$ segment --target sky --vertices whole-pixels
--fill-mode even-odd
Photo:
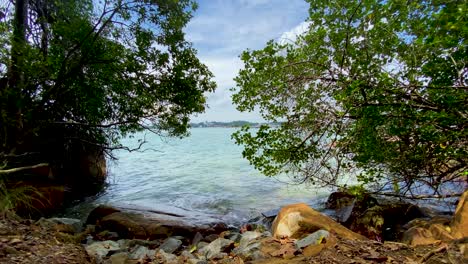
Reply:
[[[244,120],[254,122],[261,122],[262,118],[258,112],[246,113],[241,113],[237,111],[232,103],[229,89],[235,86],[233,79],[237,74],[242,65],[239,55],[246,49],[262,49],[268,41],[273,39],[277,41],[294,36],[303,26],[308,14],[308,4],[303,0],[198,0],[199,6],[192,19],[185,29],[186,38],[193,43],[193,47],[198,50],[198,58],[208,66],[215,76],[215,80],[218,86],[216,92],[207,94],[208,109],[203,113],[192,117],[192,122],[215,121],[225,121]]]

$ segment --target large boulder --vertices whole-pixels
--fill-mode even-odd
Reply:
[[[460,198],[457,207],[451,224],[452,236],[457,239],[465,238],[468,237],[468,190],[464,192],[464,193]]]
[[[339,191],[331,193],[327,200],[326,205],[326,209],[333,209],[335,212],[335,217],[337,221],[346,225],[365,211],[365,210],[378,204],[377,199],[367,193],[365,193],[358,195],[345,191]]]
[[[361,214],[353,217],[348,225],[350,229],[369,238],[380,241],[397,240],[402,236],[402,227],[411,220],[425,216],[424,212],[417,206],[407,203],[399,203],[391,203],[374,206],[366,210]]]
[[[136,239],[152,239],[166,238],[173,236],[194,237],[192,236],[199,231],[202,235],[224,231],[228,227],[215,223],[209,223],[204,225],[196,226],[190,223],[182,216],[177,216],[173,214],[155,213],[149,212],[133,211],[106,206],[99,206],[91,212],[88,217],[87,224],[96,225],[97,231],[107,230],[118,234],[120,238]]]
[[[283,207],[275,219],[272,228],[273,236],[279,238],[288,237],[300,239],[316,231],[323,229],[334,233],[343,238],[352,239],[366,239],[366,238],[350,230],[336,222],[330,218],[318,212],[311,208],[306,204],[302,203],[294,204]]]

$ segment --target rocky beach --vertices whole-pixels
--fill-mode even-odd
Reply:
[[[289,205],[281,208],[276,216],[269,215],[261,219],[254,219],[239,227],[234,227],[214,222],[199,225],[194,225],[184,220],[184,216],[170,213],[133,210],[100,205],[89,214],[85,222],[76,219],[64,218],[42,218],[37,221],[8,217],[0,221],[0,263],[103,263],[110,264],[139,263],[189,263],[193,264],[214,263],[431,263],[466,263],[468,259],[468,191],[459,200],[454,216],[429,215],[422,209],[417,209],[427,215],[417,215],[407,207],[399,206],[399,212],[393,207],[371,204],[369,208],[360,208],[353,205],[351,216],[353,220],[340,223],[302,203]],[[340,194],[332,194],[327,203],[329,207],[341,207],[351,197]],[[396,233],[391,241],[385,232],[392,228]],[[364,214],[357,215],[359,210],[363,210]],[[365,217],[372,213],[371,220]],[[374,213],[380,210],[379,216]],[[389,216],[387,211],[394,212]]]

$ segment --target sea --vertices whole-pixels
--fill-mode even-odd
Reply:
[[[183,138],[169,138],[150,133],[138,133],[123,139],[122,144],[132,148],[138,146],[142,140],[147,141],[139,151],[120,150],[112,152],[116,159],[108,161],[108,186],[103,193],[68,210],[67,216],[82,217],[84,213],[99,204],[105,204],[129,208],[138,208],[143,210],[173,213],[183,215],[195,223],[218,221],[237,226],[289,204],[303,202],[319,210],[323,207],[330,190],[316,188],[302,184],[295,184],[289,175],[282,175],[271,178],[261,174],[242,157],[242,146],[236,145],[231,137],[237,128],[220,128],[192,128],[190,136]]]

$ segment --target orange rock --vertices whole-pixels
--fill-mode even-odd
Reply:
[[[427,245],[434,244],[438,242],[440,242],[440,240],[436,240],[433,236],[433,234],[427,229],[420,227],[412,227],[404,233],[402,240],[402,242],[406,243],[412,246]]]
[[[431,232],[435,239],[438,239],[446,242],[454,239],[453,237],[445,227],[441,224],[433,224],[429,227],[429,231]]]
[[[464,192],[464,193],[460,198],[453,218],[451,223],[452,235],[455,239],[460,239],[466,237],[468,237],[468,190]]]
[[[277,238],[289,237],[296,238],[302,238],[309,234],[321,229],[333,232],[340,237],[350,239],[366,239],[364,236],[357,234],[341,225],[330,218],[314,210],[304,203],[299,203],[286,206],[281,209],[274,221],[272,228],[273,236]]]

